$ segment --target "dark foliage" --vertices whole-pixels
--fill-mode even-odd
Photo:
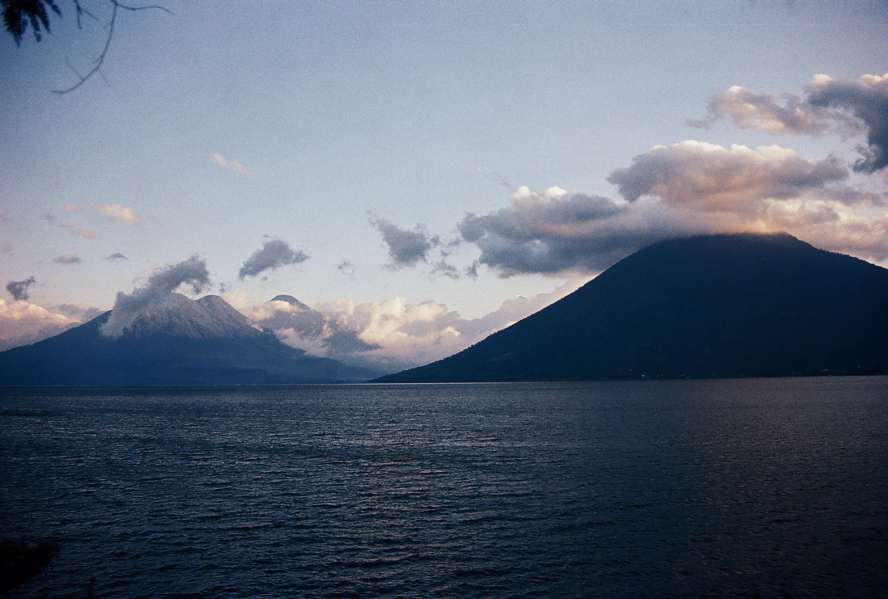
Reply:
[[[41,31],[50,32],[49,11],[61,16],[61,12],[54,0],[0,0],[0,4],[3,8],[3,16],[6,29],[11,35],[19,46],[29,24],[31,25],[36,41],[41,41]]]
[[[58,553],[57,545],[53,542],[43,542],[31,544],[21,540],[2,539],[0,543],[0,594],[4,594],[14,589],[37,577]]]

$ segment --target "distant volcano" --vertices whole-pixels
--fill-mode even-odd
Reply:
[[[273,334],[256,329],[250,321],[218,296],[206,296],[197,300],[191,300],[179,294],[171,294],[164,302],[136,318],[119,336],[105,335],[101,329],[111,315],[110,311],[84,324],[32,345],[10,349],[0,354],[0,385],[217,385],[351,382],[366,381],[379,373],[348,366],[334,360],[306,355],[304,351],[284,345]]]
[[[855,258],[819,250],[787,234],[735,234],[703,236],[662,242],[627,257],[572,294],[459,353],[429,365],[382,377],[377,382],[539,381],[550,380],[608,380],[655,378],[720,378],[802,376],[837,374],[888,374],[888,270]]]

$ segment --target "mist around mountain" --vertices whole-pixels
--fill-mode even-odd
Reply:
[[[729,234],[704,236],[660,242],[622,260],[572,294],[455,355],[421,367],[382,377],[375,382],[547,381],[765,377],[876,374],[888,374],[888,270],[856,258],[820,250],[787,234]]]
[[[84,324],[37,343],[0,352],[0,385],[224,385],[358,382],[378,376],[379,372],[348,366],[332,359],[309,356],[304,351],[287,346],[271,333],[260,330],[221,298],[212,295],[193,300],[173,292],[159,304],[140,314],[121,330],[107,327],[112,311],[107,312]]]

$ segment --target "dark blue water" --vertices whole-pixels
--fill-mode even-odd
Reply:
[[[60,553],[48,571],[9,597],[85,597],[92,578],[95,597],[451,597],[884,597],[888,584],[888,377],[810,379],[552,384],[362,386],[165,390],[0,390],[0,537],[57,541]]]

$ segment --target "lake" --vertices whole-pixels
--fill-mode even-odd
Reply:
[[[94,597],[152,598],[321,597],[722,597],[883,597],[888,584],[888,377],[575,383],[310,386],[242,388],[0,389],[0,537],[58,543],[59,554],[42,576],[9,594],[12,598],[86,598],[92,578]]]

